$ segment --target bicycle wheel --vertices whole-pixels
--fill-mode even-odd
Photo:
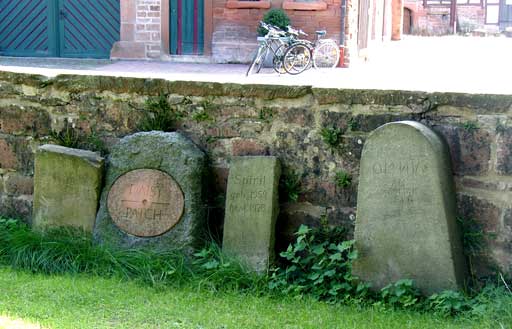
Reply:
[[[283,64],[284,54],[286,50],[287,46],[283,44],[276,50],[273,59],[273,68],[277,73],[282,74],[286,73],[286,71]]]
[[[266,47],[259,47],[246,73],[246,77],[247,76],[256,68],[258,73],[261,68],[263,61],[263,56],[266,52]]]
[[[323,42],[313,49],[313,64],[316,69],[323,69],[334,68],[338,63],[340,56],[340,51],[338,45],[334,42],[328,41],[330,42]]]
[[[286,72],[290,74],[295,75],[301,73],[308,68],[311,61],[311,52],[310,48],[306,45],[301,43],[297,43],[289,47],[285,52],[283,59],[283,65]]]
[[[267,47],[265,47],[265,50],[264,50],[260,60],[257,62],[256,67],[256,73],[259,73],[264,65],[265,62],[267,58],[269,52],[269,48]]]

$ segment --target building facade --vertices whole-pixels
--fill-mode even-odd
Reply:
[[[303,29],[313,39],[315,30],[327,29],[327,37],[335,39],[339,44],[343,45],[345,64],[367,56],[372,47],[388,40],[400,38],[403,0],[323,0],[262,0],[258,1],[214,0],[121,0],[121,29],[120,41],[115,44],[112,50],[112,58],[167,59],[176,56],[197,56],[196,60],[204,59],[215,63],[244,63],[249,61],[257,46],[256,40],[258,23],[270,8],[281,8],[286,11],[294,27]]]
[[[280,8],[286,11],[294,27],[302,29],[308,33],[310,39],[315,39],[315,30],[327,30],[327,37],[335,39],[344,51],[344,65],[369,56],[371,49],[387,41],[400,38],[403,10],[403,0],[36,0],[0,0],[0,55],[7,56],[73,57],[92,58],[171,60],[176,57],[186,60],[222,63],[242,63],[249,62],[257,46],[256,39],[258,23],[270,8]]]
[[[462,33],[484,28],[497,31],[503,31],[512,26],[512,0],[456,0],[456,3],[452,3],[452,0],[405,0],[404,8],[403,29],[403,34],[435,35],[439,35],[453,33],[454,30]]]

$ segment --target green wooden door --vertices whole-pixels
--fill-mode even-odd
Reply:
[[[60,56],[64,57],[85,58],[109,58],[111,49],[114,43],[120,39],[120,0],[59,0],[58,8],[59,10],[59,48]]]
[[[170,0],[170,53],[176,55],[202,55],[204,50],[204,0]]]
[[[120,39],[120,0],[0,0],[0,55],[9,56],[34,56],[57,57],[94,58],[108,58],[113,44]]]
[[[0,0],[0,55],[7,56],[57,56],[57,45],[55,36],[56,32],[55,27],[55,4],[54,0]]]

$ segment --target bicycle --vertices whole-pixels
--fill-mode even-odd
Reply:
[[[286,72],[293,75],[301,73],[311,67],[311,63],[316,69],[334,68],[338,64],[340,56],[339,47],[333,39],[321,39],[326,33],[325,29],[321,31],[316,31],[317,39],[316,37],[315,43],[305,39],[298,39],[291,45],[287,48],[283,56],[283,67]],[[288,33],[308,35],[300,30],[295,30],[289,26]]]
[[[285,72],[282,66],[282,56],[287,48],[289,40],[285,32],[273,26],[260,21],[260,25],[268,31],[264,37],[258,37],[259,47],[246,73],[247,77],[256,67],[256,73],[259,73],[270,51],[273,55],[273,69],[280,74]]]

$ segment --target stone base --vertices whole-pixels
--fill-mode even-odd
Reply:
[[[216,30],[213,34],[212,39],[212,60],[216,63],[250,63],[257,50],[258,46],[255,29],[236,25],[232,22],[223,22],[216,26]]]
[[[212,48],[212,61],[215,63],[250,63],[252,60],[252,58],[256,52],[258,46],[255,39],[254,43],[228,42],[219,42],[213,43]]]
[[[114,44],[111,51],[111,59],[146,59],[146,51],[144,43],[127,41],[119,41]]]

